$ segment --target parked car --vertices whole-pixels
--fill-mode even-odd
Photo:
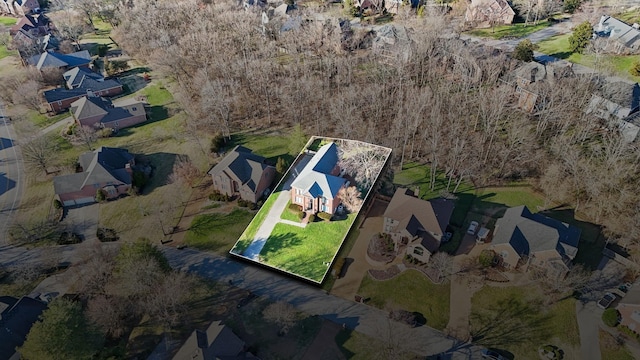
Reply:
[[[483,349],[482,352],[482,357],[483,359],[500,360],[508,360],[503,356],[498,353],[498,352],[488,349]]]
[[[479,223],[475,221],[471,221],[471,222],[467,230],[467,234],[472,235],[474,235],[479,225]]]
[[[450,241],[452,237],[452,232],[445,232],[443,236],[442,237],[441,242],[444,243]]]
[[[607,293],[598,301],[597,306],[601,308],[602,309],[607,309],[616,298],[617,297],[613,294],[611,293]]]

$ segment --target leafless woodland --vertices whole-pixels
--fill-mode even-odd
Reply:
[[[338,19],[304,21],[289,31],[279,32],[283,20],[273,18],[263,27],[259,11],[245,10],[234,1],[200,2],[194,1],[138,0],[134,6],[121,9],[113,36],[128,53],[172,79],[176,85],[176,96],[189,116],[189,128],[199,134],[228,134],[241,129],[299,125],[309,134],[357,139],[393,148],[397,167],[409,161],[429,163],[433,185],[436,173],[444,173],[455,183],[472,180],[477,186],[527,178],[557,204],[570,204],[592,221],[604,225],[611,238],[638,239],[640,232],[638,153],[634,145],[625,143],[618,134],[604,129],[585,109],[593,94],[593,83],[590,78],[567,77],[550,84],[541,84],[538,110],[528,114],[517,109],[512,88],[498,80],[520,65],[506,53],[461,41],[453,31],[446,31],[448,20],[441,15],[398,16],[393,24],[408,27],[412,43],[376,52],[372,45],[374,34],[366,27],[341,27]],[[298,13],[304,19],[317,19],[302,6]],[[410,54],[406,57],[388,56],[400,52]]]

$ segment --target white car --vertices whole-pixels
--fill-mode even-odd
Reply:
[[[475,221],[471,221],[471,222],[467,230],[467,234],[472,235],[474,235],[479,225],[479,223]]]

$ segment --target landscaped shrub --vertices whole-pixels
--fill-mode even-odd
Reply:
[[[101,189],[97,189],[96,191],[96,195],[95,197],[97,202],[102,202],[106,200],[106,195],[105,191]]]
[[[416,314],[413,313],[405,310],[393,310],[389,312],[389,318],[396,321],[403,322],[413,327],[415,327],[417,324],[416,318]]]
[[[629,71],[631,75],[636,76],[640,76],[640,61],[638,61],[634,63],[632,67]]]
[[[313,223],[315,220],[315,216],[314,214],[310,214],[308,219],[308,223]]]
[[[208,196],[209,200],[214,201],[222,201],[226,202],[229,201],[229,198],[227,194],[223,194],[217,191],[214,191]]]
[[[479,262],[482,267],[487,267],[492,266],[496,255],[494,251],[490,250],[483,250],[479,256],[478,260]]]
[[[609,308],[604,311],[602,315],[602,319],[605,325],[612,327],[615,327],[618,323],[619,316],[620,316],[618,311],[614,308]]]
[[[619,330],[627,335],[640,342],[640,334],[632,330],[628,327],[626,325],[622,325],[618,327]]]
[[[563,358],[563,353],[561,349],[556,346],[552,345],[546,345],[542,347],[541,347],[539,352],[542,357],[543,355],[545,359],[555,360],[559,360]]]
[[[297,213],[301,211],[302,211],[302,206],[298,205],[299,204],[290,203],[288,206],[289,210],[293,213]]]
[[[317,215],[317,216],[325,221],[330,221],[333,215],[326,212],[319,212]]]
[[[242,199],[238,199],[238,206],[243,207],[249,208],[251,210],[255,210],[257,207],[255,203]]]
[[[297,214],[297,215],[300,220],[302,220],[305,216],[306,215],[304,211],[303,213],[302,211]]]
[[[116,231],[113,229],[107,228],[103,228],[99,227],[97,231],[96,235],[101,242],[110,242],[119,240],[119,236],[118,238]]]
[[[63,206],[62,202],[60,200],[56,199],[53,201],[53,205],[55,209],[61,209]]]
[[[99,57],[103,57],[107,54],[108,48],[109,47],[105,44],[99,44],[97,47],[97,54]]]
[[[147,177],[143,172],[139,171],[135,171],[133,172],[132,181],[132,185],[137,188],[137,189],[142,190],[145,185],[146,185],[148,181]]]

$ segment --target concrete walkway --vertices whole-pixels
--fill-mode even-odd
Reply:
[[[579,301],[576,301],[576,313],[580,336],[580,347],[581,359],[600,360],[601,358],[599,339],[599,326],[601,322],[601,318],[603,311],[597,307],[595,302],[591,301],[585,304]]]
[[[251,291],[258,295],[266,297],[273,301],[286,301],[307,314],[320,316],[338,324],[343,324],[348,328],[385,342],[389,341],[389,333],[400,336],[402,348],[422,355],[449,354],[444,358],[459,359],[473,359],[480,358],[480,348],[464,343],[459,342],[428,326],[411,328],[403,324],[388,320],[388,312],[333,296],[318,288],[267,270],[230,259],[189,249],[180,250],[170,247],[164,247],[163,250],[173,268],[197,274],[216,281],[227,282],[231,279],[235,286]]]
[[[287,179],[282,187],[282,190],[278,193],[278,197],[270,209],[263,222],[257,231],[252,242],[242,254],[243,256],[253,260],[259,260],[259,255],[272,232],[275,226],[279,222],[285,222],[280,217],[291,197],[290,192],[292,182],[296,179],[298,175],[311,159],[311,155],[303,156],[290,172]],[[296,226],[300,226],[298,223]]]
[[[49,133],[64,126],[65,125],[69,125],[73,124],[74,120],[72,116],[63,119],[47,127],[40,130],[40,135],[44,135]]]

